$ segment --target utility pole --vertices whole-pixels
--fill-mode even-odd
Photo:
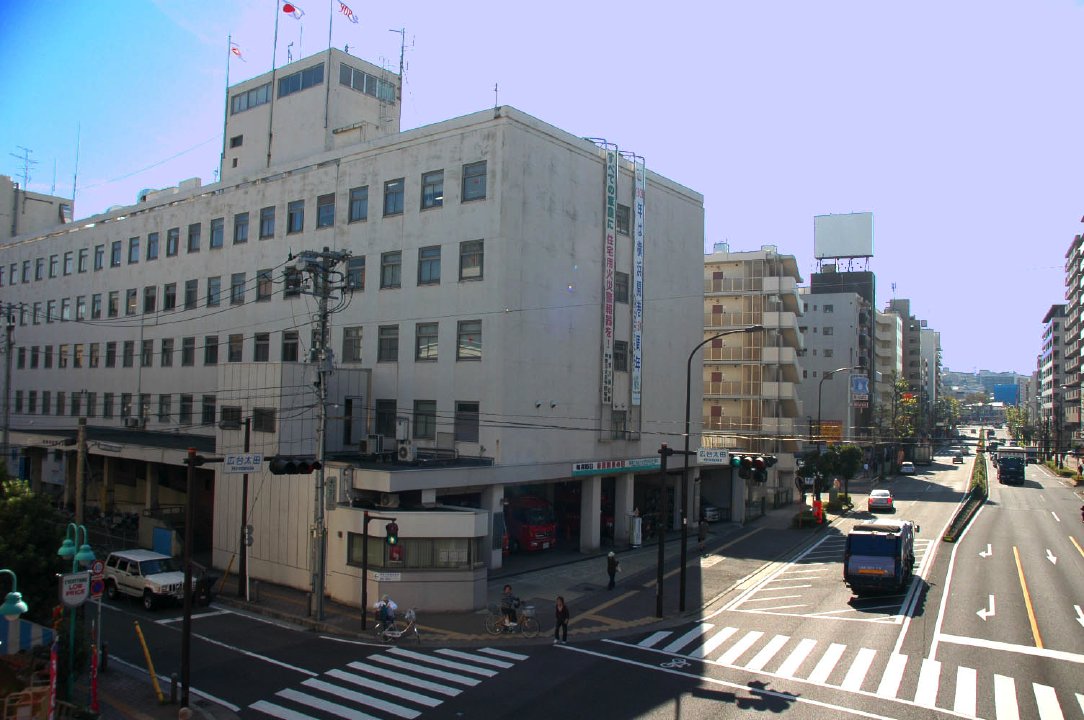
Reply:
[[[248,473],[244,473],[242,480],[241,536],[239,551],[240,555],[239,562],[239,578],[238,597],[243,597],[246,601],[249,600],[249,589],[248,558],[250,537],[248,523]],[[250,451],[250,439],[251,417],[245,417],[244,422],[244,442],[243,451],[247,456]]]
[[[324,616],[325,577],[326,573],[325,476],[324,466],[327,416],[327,378],[331,374],[334,360],[329,341],[329,301],[333,290],[340,292],[345,291],[345,274],[336,272],[339,279],[333,285],[330,278],[335,268],[350,257],[350,253],[345,251],[332,251],[326,247],[321,252],[303,251],[294,258],[296,271],[309,273],[312,277],[312,286],[309,292],[318,299],[317,330],[313,345],[311,360],[316,365],[318,399],[317,403],[316,450],[317,468],[315,474],[312,563],[313,614],[316,620],[322,620]]]

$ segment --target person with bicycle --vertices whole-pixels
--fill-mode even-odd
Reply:
[[[512,589],[510,584],[506,584],[503,589],[503,592],[500,603],[500,608],[503,615],[503,627],[508,630],[515,628],[518,624],[517,619],[517,611],[520,605],[520,599],[512,594]]]
[[[397,604],[385,593],[374,605],[374,609],[376,613],[378,622],[389,626],[394,621],[397,608]]]

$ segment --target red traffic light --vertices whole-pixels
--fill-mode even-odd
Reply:
[[[753,461],[753,465],[754,469],[758,471],[762,471],[766,469],[766,465],[765,458],[758,455]]]
[[[313,457],[279,456],[273,456],[269,462],[268,468],[271,473],[277,475],[288,475],[311,474],[314,470],[318,470],[322,467],[321,463]]]

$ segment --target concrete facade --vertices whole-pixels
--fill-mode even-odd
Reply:
[[[894,401],[894,384],[897,379],[903,377],[903,343],[902,320],[898,314],[894,313],[875,311],[875,325],[874,348],[877,357],[875,363],[880,372],[880,377],[875,383],[879,421],[883,426],[885,416],[890,417],[891,406]]]
[[[22,188],[8,176],[0,174],[0,244],[18,235],[38,232],[72,221],[73,203],[71,199],[28,191]],[[5,277],[0,273],[0,279]],[[5,268],[4,273],[9,271]]]

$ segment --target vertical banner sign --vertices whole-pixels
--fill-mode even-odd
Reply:
[[[632,298],[632,355],[631,404],[636,407],[641,404],[643,321],[644,297],[643,289],[644,271],[644,222],[646,183],[646,167],[641,158],[635,162],[634,232],[634,258]]]
[[[618,170],[618,156],[616,146],[607,146],[606,151],[604,256],[603,263],[603,338],[602,361],[602,404],[613,406],[614,398],[613,388],[614,376],[613,360],[614,350],[614,296],[616,240],[616,217]]]
[[[58,662],[58,654],[59,634],[54,639],[50,648],[49,671],[50,682],[49,687],[49,697],[48,720],[55,720],[56,716],[57,702]]]

